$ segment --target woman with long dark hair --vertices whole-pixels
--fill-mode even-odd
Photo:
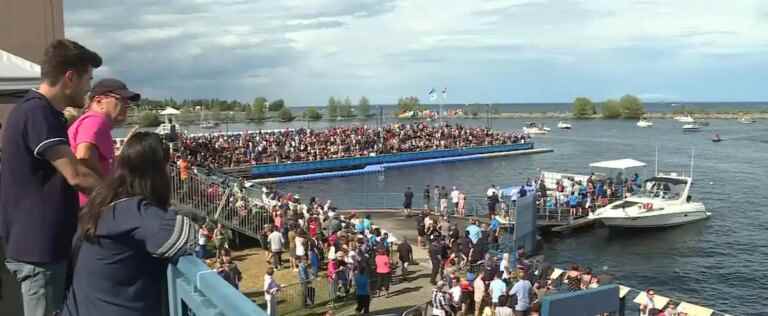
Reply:
[[[92,193],[87,204],[79,216],[79,227],[74,243],[74,276],[61,315],[161,315],[161,282],[167,262],[187,253],[190,243],[194,242],[194,226],[190,220],[169,209],[171,191],[168,170],[169,152],[158,133],[138,132],[131,136],[124,145],[115,163],[113,175]]]

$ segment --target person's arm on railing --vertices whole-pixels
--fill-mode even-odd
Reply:
[[[144,220],[133,233],[134,238],[144,242],[145,249],[154,257],[169,259],[174,263],[181,256],[187,254],[191,244],[194,244],[194,240],[196,229],[195,225],[191,219],[182,215],[175,210],[166,210],[153,206],[148,203],[144,203],[141,207],[142,216]]]

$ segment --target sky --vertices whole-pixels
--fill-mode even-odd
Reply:
[[[448,90],[444,103],[498,102],[569,102],[579,95],[598,101],[631,93],[647,101],[768,101],[768,1],[758,0],[641,0],[537,1],[533,0],[481,1],[431,0],[150,0],[112,1],[64,0],[65,36],[99,52],[106,64],[95,72],[96,78],[117,77],[150,98],[210,98],[235,99],[249,102],[258,96],[284,99],[289,106],[326,105],[329,96],[349,97],[354,101],[365,95],[375,104],[392,104],[401,96],[416,96],[426,103],[428,89]]]

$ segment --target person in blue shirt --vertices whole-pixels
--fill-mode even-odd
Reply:
[[[367,274],[367,271],[362,265],[356,274],[355,279],[357,305],[355,309],[356,313],[362,313],[365,315],[369,314],[370,303],[369,278]]]
[[[480,238],[482,234],[482,230],[480,228],[477,224],[476,220],[471,223],[471,224],[467,226],[465,230],[469,233],[469,237],[474,245],[475,245]]]
[[[570,214],[571,218],[577,216],[578,206],[579,199],[575,192],[573,192],[570,196],[568,200],[570,209]]]
[[[371,227],[372,225],[369,214],[366,214],[362,222],[363,222],[363,227],[364,231],[370,231],[372,227]]]
[[[303,298],[303,306],[307,307],[313,304],[314,299],[313,295],[314,289],[310,287],[312,278],[312,276],[305,262],[302,257],[298,257],[298,277],[302,290]]]

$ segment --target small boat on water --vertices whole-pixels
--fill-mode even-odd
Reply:
[[[644,118],[641,118],[636,124],[638,127],[645,128],[653,127],[654,123]]]
[[[611,203],[589,215],[590,219],[601,221],[604,225],[614,228],[655,228],[677,226],[705,219],[711,215],[700,202],[693,202],[690,193],[692,182],[692,177],[688,177],[674,173],[664,173],[656,172],[655,176],[644,181],[640,192],[622,200]],[[693,159],[691,159],[691,167],[693,164]]]
[[[743,124],[751,124],[756,123],[756,120],[748,116],[744,116],[739,119],[739,122]]]
[[[674,119],[680,122],[685,123],[694,123],[695,121],[693,117],[688,114],[684,114],[686,115],[681,115],[674,117]]]
[[[571,129],[572,127],[572,126],[569,122],[565,121],[560,121],[557,126],[558,126],[559,129]]]
[[[552,129],[546,127],[535,122],[531,122],[525,127],[523,127],[523,132],[530,135],[538,134],[542,135],[544,134],[548,134],[551,130]]]
[[[201,121],[199,127],[202,129],[211,129],[215,128],[219,126],[219,124],[218,122],[206,121]]]
[[[690,123],[682,126],[683,131],[686,132],[693,132],[698,131],[702,128],[696,123]]]
[[[715,134],[713,138],[712,137],[712,142],[718,143],[716,142],[721,142],[722,140],[719,135],[720,134]]]

